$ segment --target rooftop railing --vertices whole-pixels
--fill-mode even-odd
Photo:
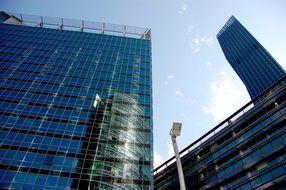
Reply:
[[[286,84],[286,76],[285,76],[281,78],[281,79],[274,83],[268,88],[263,92],[246,104],[241,108],[220,123],[198,139],[179,152],[180,156],[181,157],[182,157],[187,154],[201,145],[206,141],[223,129],[231,123],[234,123],[237,119],[243,115],[255,105],[262,101],[271,94],[278,89],[284,84]],[[152,171],[155,173],[153,174],[155,175],[167,168],[169,166],[173,164],[176,160],[175,156],[172,157]]]
[[[146,28],[131,26],[113,24],[107,23],[90,21],[60,18],[41,16],[39,16],[24,14],[5,12],[5,14],[9,15],[11,19],[9,19],[3,23],[16,24],[21,24],[29,26],[47,28],[74,31],[94,33],[111,35],[128,37],[140,39],[151,39],[151,28]]]
[[[238,20],[233,16],[231,16],[224,26],[222,28],[217,35],[218,38],[227,28],[228,28],[236,21]]]

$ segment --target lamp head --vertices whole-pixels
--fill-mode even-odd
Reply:
[[[182,123],[174,122],[173,121],[172,129],[171,127],[170,134],[172,136],[176,136],[174,137],[180,136],[182,125]]]

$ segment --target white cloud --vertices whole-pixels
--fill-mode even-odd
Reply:
[[[226,72],[224,68],[223,67],[220,71],[220,79],[211,83],[210,86],[211,96],[209,105],[205,106],[203,109],[206,114],[209,114],[213,116],[216,122],[221,121],[232,114],[234,112],[238,109],[249,100],[249,97],[245,89],[242,84],[237,82],[235,78]]]
[[[200,38],[200,42],[203,43],[207,44],[208,45],[212,45],[213,41],[213,37],[209,36],[211,37],[203,36],[201,36]]]
[[[194,98],[188,97],[186,100],[187,103],[192,104],[194,104],[198,101]]]
[[[206,67],[208,70],[212,68],[212,62],[208,61],[206,64]]]
[[[176,100],[184,101],[182,102],[190,104],[192,105],[196,103],[197,101],[196,99],[191,97],[187,95],[183,92],[181,90],[177,89],[178,90],[174,90],[174,94],[176,95],[178,99]]]
[[[153,165],[154,163],[154,168],[158,167],[159,166],[164,163],[164,160],[163,160],[161,155],[154,150],[154,161]]]
[[[202,35],[196,34],[195,36],[190,39],[192,40],[189,40],[189,45],[193,52],[197,53],[198,52],[199,52],[202,46],[209,46],[213,44],[213,37],[211,36]]]
[[[187,120],[191,120],[190,119],[189,115],[185,114],[186,113],[181,113],[180,115],[183,119],[189,121]]]
[[[214,43],[214,39],[213,36],[202,35],[198,33],[195,34],[194,31],[194,26],[190,24],[189,24],[186,30],[187,41],[189,46],[194,53],[196,53],[200,51],[202,46],[210,46]]]
[[[183,14],[187,11],[188,7],[187,3],[185,2],[183,2],[179,11],[180,14]]]
[[[200,50],[200,48],[198,47],[193,47],[195,48],[190,48],[192,49],[194,53],[198,53]]]
[[[164,81],[163,85],[164,83],[164,86],[168,86],[169,85],[169,81],[173,80],[175,78],[175,74],[170,74],[166,77],[168,78]]]
[[[198,47],[200,44],[200,36],[197,34],[193,39],[193,44],[197,45]]]
[[[171,80],[174,79],[175,75],[173,74],[171,74],[167,76],[167,79]]]
[[[180,97],[184,96],[184,93],[183,92],[179,90],[175,90],[174,93],[175,95]]]
[[[190,24],[188,27],[187,31],[188,33],[192,32],[193,28],[194,28],[193,25]]]

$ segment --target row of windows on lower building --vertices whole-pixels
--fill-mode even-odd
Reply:
[[[191,187],[201,188],[205,186],[209,188],[222,187],[226,189],[232,189],[232,187],[238,187],[234,189],[242,189],[240,190],[250,189],[267,182],[275,179],[280,176],[285,174],[286,168],[283,169],[282,165],[286,163],[286,159],[284,143],[286,142],[286,134],[284,128],[284,134],[277,137],[254,151],[249,149],[246,153],[252,153],[242,159],[238,157],[234,158],[230,158],[230,160],[233,164],[224,163],[228,166],[226,168],[216,173],[216,170],[214,166],[203,166],[207,168],[197,174],[191,169],[185,168],[185,175],[187,179],[190,178],[187,182],[188,186]],[[171,182],[170,182],[159,188],[169,187]],[[196,170],[202,167],[200,164],[200,167],[194,169]],[[265,160],[269,160],[266,163]],[[218,185],[222,183],[222,186]],[[212,183],[212,186],[208,185]],[[208,171],[209,173],[205,173]]]
[[[282,155],[282,156],[269,161],[270,162],[265,162],[261,163],[254,168],[245,173],[241,176],[234,179],[222,185],[223,189],[228,189],[245,190],[257,187],[268,182],[273,181],[286,173],[286,154]],[[264,168],[259,168],[262,166]]]
[[[195,175],[190,177],[198,180],[193,180],[193,184],[189,183],[193,185],[200,183],[202,180],[206,180],[209,183],[215,181],[224,179],[227,176],[231,176],[240,170],[242,166],[246,166],[255,160],[263,156],[264,157],[269,153],[276,150],[275,149],[283,147],[283,143],[286,142],[286,134],[276,137],[272,137],[275,139],[267,143],[267,138],[263,142],[267,144],[261,145],[255,144],[254,146],[250,147],[244,152],[238,151],[237,150],[237,154],[229,153],[226,155],[227,161],[220,166],[218,161],[216,164],[211,163],[215,160],[209,159],[207,160],[212,162],[209,162],[203,166],[206,168],[199,172],[201,173],[196,174],[196,171],[201,168],[204,164],[200,163],[190,168],[185,167],[185,175]],[[258,145],[261,148],[256,149]],[[261,143],[259,140],[257,143]]]
[[[220,139],[216,140],[216,145],[208,146],[207,148],[200,150],[201,151],[191,158],[188,158],[188,165],[196,164],[192,167],[192,171],[194,171],[202,165],[209,162],[210,160],[215,159],[219,159],[223,161],[216,163],[220,164],[218,163],[224,164],[226,160],[227,160],[231,159],[228,157],[224,160],[221,156],[226,157],[230,152],[230,150],[235,151],[234,147],[238,147],[238,144],[240,144],[244,142],[252,135],[252,136],[257,132],[261,131],[262,129],[267,127],[271,122],[275,122],[276,119],[282,115],[285,115],[286,111],[285,107],[284,109],[277,112],[273,115],[272,119],[268,118],[267,118],[263,121],[262,122],[257,124],[256,127],[249,125],[245,126],[245,128],[248,127],[248,132],[244,131],[240,131],[241,136],[239,136],[239,133],[230,133],[231,136],[225,135],[223,135],[224,141],[220,141],[223,139]],[[284,125],[280,124],[277,130],[281,129],[279,127],[284,127],[282,126]],[[237,151],[236,149],[237,154],[239,153],[238,149]],[[252,127],[256,130],[251,130],[253,129]],[[210,157],[210,152],[212,152]]]

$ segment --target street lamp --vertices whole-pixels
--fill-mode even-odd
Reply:
[[[178,149],[178,146],[176,141],[176,137],[179,136],[180,136],[182,125],[182,123],[174,122],[173,121],[173,125],[170,131],[170,135],[171,137],[174,150],[176,159],[177,168],[179,177],[180,187],[181,190],[186,190],[185,184],[183,171],[180,157]]]

